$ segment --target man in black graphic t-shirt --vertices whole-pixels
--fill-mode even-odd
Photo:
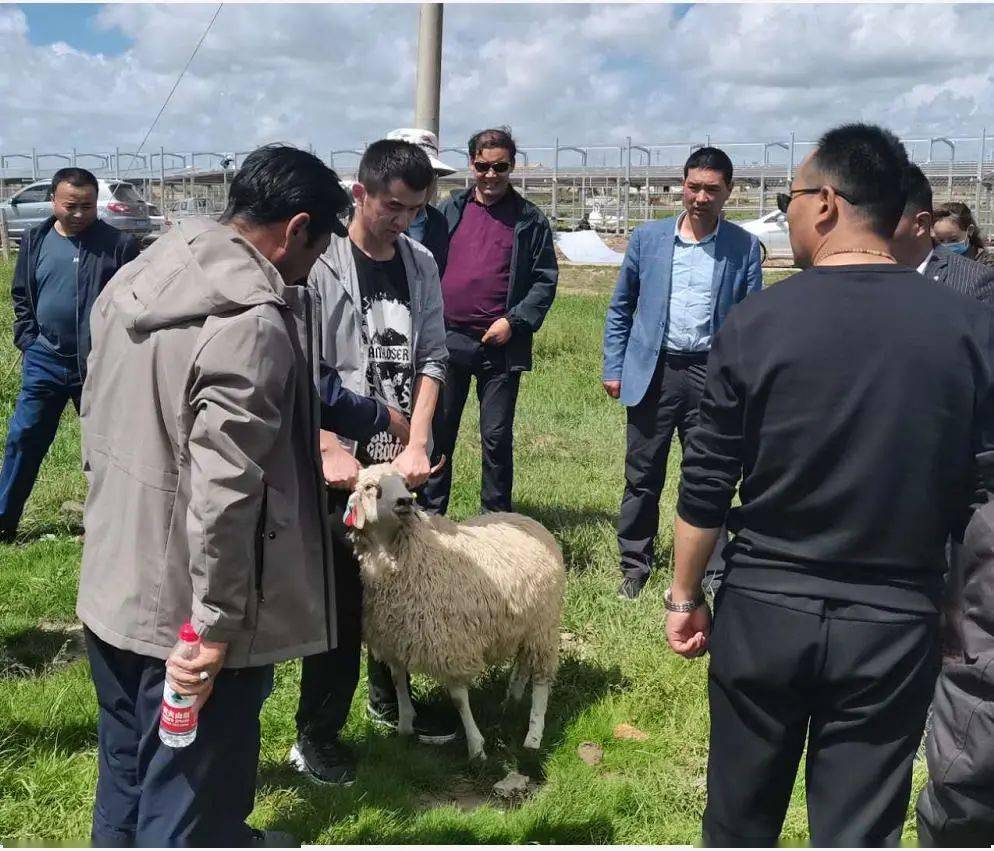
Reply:
[[[438,269],[430,252],[403,233],[425,202],[433,174],[429,158],[420,147],[400,140],[381,140],[368,148],[360,164],[359,183],[352,188],[357,207],[346,238],[335,238],[312,272],[308,282],[321,293],[324,337],[322,355],[339,373],[346,388],[376,397],[410,418],[410,439],[400,442],[384,432],[356,445],[322,431],[322,453],[325,478],[328,483],[337,585],[338,645],[334,651],[304,658],[297,721],[298,737],[291,753],[292,763],[318,781],[346,784],[355,778],[355,757],[340,739],[359,678],[362,592],[357,562],[342,519],[360,466],[390,461],[404,476],[410,489],[418,488],[428,479],[432,415],[445,374],[447,355]],[[370,656],[368,713],[376,724],[397,727],[397,697],[389,668]],[[416,703],[415,729],[422,742],[442,743],[456,738],[457,718],[445,718]]]

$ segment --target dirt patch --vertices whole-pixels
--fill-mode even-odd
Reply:
[[[36,627],[25,630],[8,638],[4,647],[0,647],[0,678],[19,677],[42,674],[87,658],[82,625],[48,622],[43,621]]]
[[[618,740],[625,740],[644,741],[649,739],[649,734],[629,724],[619,724],[614,728],[613,737]]]

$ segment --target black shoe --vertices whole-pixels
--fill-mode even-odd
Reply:
[[[0,543],[5,544],[11,544],[16,541],[17,529],[13,529],[0,527]]]
[[[300,848],[300,843],[290,834],[285,832],[272,830],[261,830],[250,827],[251,833],[250,847],[257,848],[273,847],[278,848]]]
[[[414,729],[419,741],[426,744],[439,745],[450,743],[458,738],[459,728],[455,720],[428,704],[415,703],[415,712]],[[367,715],[374,724],[396,731],[399,723],[398,708],[397,704],[379,704],[375,706],[367,702]]]
[[[634,600],[639,596],[645,585],[647,580],[643,578],[628,576],[623,579],[618,592],[619,599]]]
[[[328,742],[318,742],[307,736],[299,736],[289,755],[289,761],[302,773],[321,783],[344,786],[351,786],[356,780],[356,759],[351,749],[336,738]]]

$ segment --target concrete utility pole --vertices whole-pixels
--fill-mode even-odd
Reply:
[[[417,128],[428,130],[438,136],[439,130],[441,67],[443,11],[443,3],[421,3],[420,16],[414,123]]]

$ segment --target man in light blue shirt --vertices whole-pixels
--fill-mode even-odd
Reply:
[[[610,397],[620,399],[627,409],[627,444],[624,493],[617,527],[623,580],[618,593],[625,599],[637,598],[649,577],[654,556],[654,540],[658,530],[659,509],[670,445],[676,430],[682,445],[690,429],[694,426],[706,376],[707,355],[713,338],[729,310],[749,294],[763,288],[759,240],[733,223],[721,220],[721,212],[732,191],[733,164],[722,150],[707,147],[694,152],[684,166],[683,211],[679,217],[645,223],[632,233],[605,324],[603,386]]]

